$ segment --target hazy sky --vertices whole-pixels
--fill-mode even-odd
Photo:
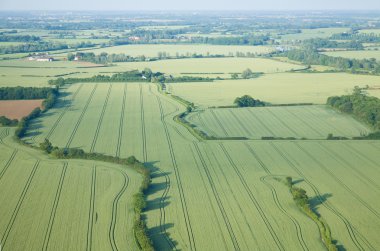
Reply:
[[[349,10],[380,10],[380,0],[218,0],[130,0],[0,0],[0,10],[306,10],[315,9],[320,10],[331,9],[336,10],[340,9]]]

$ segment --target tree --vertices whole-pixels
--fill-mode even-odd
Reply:
[[[241,97],[237,97],[234,102],[238,107],[260,107],[265,106],[265,103],[259,100],[254,99],[250,96],[249,95],[245,95]]]
[[[238,78],[238,74],[237,73],[233,73],[232,75],[231,73],[231,78],[233,79],[237,79]]]
[[[45,139],[43,143],[40,143],[40,149],[48,153],[51,153],[53,149],[52,143],[46,138]]]
[[[249,79],[249,78],[253,77],[253,73],[251,69],[248,68],[242,72],[241,77],[245,79]]]

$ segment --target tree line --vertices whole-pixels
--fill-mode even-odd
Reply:
[[[41,39],[40,37],[31,35],[0,35],[0,42],[33,42],[40,41]]]
[[[58,95],[58,88],[46,87],[24,87],[19,86],[15,87],[0,87],[0,100],[26,100],[41,99],[45,99],[52,96],[53,95]]]
[[[48,42],[33,42],[31,43],[27,43],[18,45],[2,46],[0,48],[0,53],[3,54],[21,53],[40,52],[59,50],[70,49],[75,49],[93,47],[96,45],[90,42],[83,42],[75,44],[56,43]]]

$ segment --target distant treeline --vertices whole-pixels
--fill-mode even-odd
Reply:
[[[293,50],[282,53],[290,59],[301,62],[308,65],[321,65],[333,67],[341,70],[348,71],[355,73],[361,73],[380,74],[380,64],[374,59],[352,59],[340,57],[334,57],[321,54],[316,51],[310,50],[304,50],[301,49],[297,50]]]
[[[0,53],[3,54],[21,53],[38,52],[52,51],[56,50],[73,49],[85,48],[89,47],[93,47],[96,45],[95,44],[88,42],[83,42],[75,44],[70,44],[70,45],[62,43],[40,42],[34,42],[30,43],[22,44],[18,45],[4,46],[0,47]]]
[[[135,70],[121,73],[116,73],[110,76],[106,75],[97,75],[92,77],[86,78],[65,78],[67,79],[61,77],[53,80],[49,80],[49,84],[58,86],[62,86],[66,84],[72,84],[82,82],[157,82],[162,83],[185,82],[210,82],[214,80],[210,78],[197,77],[187,76],[175,77],[171,76],[167,77],[162,73],[158,72],[153,72],[147,68],[142,71]]]
[[[372,33],[368,34],[358,33],[354,33],[350,32],[352,33],[340,33],[332,35],[330,38],[334,40],[354,40],[363,43],[376,43],[380,42],[380,35],[379,35]]]
[[[265,45],[270,39],[270,37],[265,35],[261,36],[257,36],[251,35],[250,36],[238,37],[192,37],[190,41],[192,42],[190,43],[199,43],[217,45]]]
[[[335,108],[344,113],[352,114],[362,121],[372,126],[375,130],[380,130],[380,99],[373,97],[365,95],[360,88],[356,87],[352,95],[337,96],[329,97],[327,101],[327,104]]]
[[[303,46],[308,50],[313,50],[315,51],[319,49],[328,48],[341,48],[355,50],[360,50],[364,49],[362,43],[356,40],[353,40],[345,42],[339,42],[328,39],[318,38],[314,38],[312,39],[308,39],[303,42]]]
[[[0,42],[34,42],[42,40],[37,36],[25,35],[0,35]]]

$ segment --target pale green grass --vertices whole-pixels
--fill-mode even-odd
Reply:
[[[325,106],[298,106],[294,107],[278,107],[248,108],[208,109],[204,111],[192,113],[187,119],[209,135],[220,137],[246,137],[252,139],[260,139],[265,136],[276,137],[289,137],[313,139],[326,139],[327,135],[331,133],[336,136],[343,136],[348,137],[359,136],[371,132],[371,129],[355,120],[350,116],[339,113]]]
[[[372,50],[365,50],[361,51],[344,51],[326,52],[322,53],[329,56],[338,57],[340,57],[354,59],[366,59],[375,58],[376,60],[380,60],[380,51]]]
[[[157,57],[159,52],[165,52],[173,57],[177,54],[186,56],[187,54],[192,55],[193,53],[205,55],[209,52],[211,54],[215,54],[228,55],[229,53],[244,52],[244,53],[249,52],[253,53],[264,54],[274,50],[270,47],[262,46],[234,46],[212,45],[193,44],[189,45],[173,44],[168,45],[166,44],[156,44],[152,45],[127,45],[96,49],[91,51],[99,55],[102,52],[106,52],[110,54],[115,53],[123,53],[132,56],[139,56],[143,55],[147,57]]]
[[[273,103],[308,103],[325,104],[328,97],[335,95],[349,94],[355,86],[365,87],[367,85],[371,86],[380,83],[380,76],[355,75],[342,73],[318,73],[314,74],[302,73],[281,73],[279,74],[268,74],[256,79],[244,80],[237,80],[215,81],[212,83],[181,83],[169,85],[169,91],[190,101],[202,106],[209,106],[232,105],[236,97],[247,94],[262,100]],[[369,94],[380,97],[379,91],[371,91]]]
[[[5,250],[84,250],[88,249],[99,250],[113,250],[110,243],[114,241],[118,249],[138,250],[132,230],[133,222],[133,214],[132,195],[137,192],[141,179],[140,175],[133,171],[117,165],[103,162],[78,160],[53,160],[41,152],[15,143],[12,138],[14,129],[0,128],[0,189],[0,196],[2,203],[0,203],[0,235],[2,239],[1,247]],[[114,231],[110,231],[111,222],[116,222]],[[123,189],[125,180],[127,185],[126,190]],[[113,210],[115,205],[118,211]],[[117,199],[119,193],[121,198]]]
[[[359,33],[367,34],[371,34],[380,35],[380,29],[362,29],[364,30],[359,30]]]

